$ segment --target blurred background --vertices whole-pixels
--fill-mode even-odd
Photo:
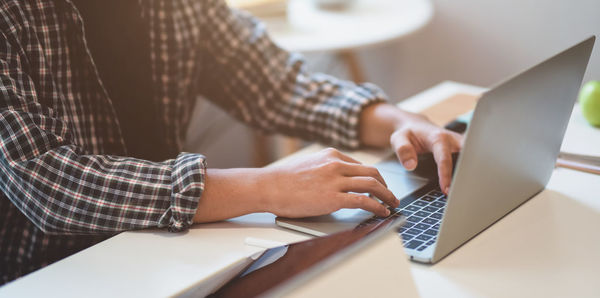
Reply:
[[[386,91],[392,101],[397,102],[445,80],[449,80],[487,87],[548,57],[593,34],[600,35],[600,0],[385,0],[230,0],[230,4],[250,11],[265,21],[274,38],[282,47],[302,50],[311,71],[328,73],[345,79],[364,80],[377,84]],[[290,152],[289,140],[277,137],[261,137],[237,122],[205,100],[200,99],[195,111],[195,117],[190,126],[186,151],[203,153],[208,157],[208,166],[220,168],[260,166]],[[596,45],[583,81],[600,80],[600,46]],[[348,30],[336,32],[336,26]]]

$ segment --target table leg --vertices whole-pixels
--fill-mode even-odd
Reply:
[[[360,64],[358,57],[354,51],[350,50],[345,50],[347,51],[342,51],[338,53],[339,56],[346,65],[348,69],[350,77],[355,83],[361,83],[367,81],[363,70]]]
[[[269,151],[269,137],[256,131],[253,131],[254,148],[253,149],[253,158],[252,162],[255,167],[263,167],[271,162]]]

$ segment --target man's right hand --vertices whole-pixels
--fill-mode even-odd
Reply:
[[[268,211],[280,216],[291,217],[303,217],[327,214],[343,208],[360,208],[374,213],[380,216],[389,216],[389,210],[382,204],[364,194],[369,193],[377,197],[389,206],[397,207],[400,203],[388,188],[377,169],[371,166],[366,166],[333,148],[328,148],[317,153],[302,157],[285,164],[265,169],[268,183],[264,190],[267,195],[266,207]]]
[[[360,208],[374,213],[380,216],[389,216],[389,210],[382,204],[364,194],[369,193],[377,197],[389,206],[397,207],[399,202],[388,188],[381,175],[375,167],[364,165],[357,161],[333,148],[329,148],[316,153],[302,157],[282,165],[264,169],[267,183],[264,187],[267,200],[265,201],[267,210],[277,215],[287,217],[304,217],[328,214],[343,208]]]
[[[386,206],[363,193],[371,193],[389,206],[398,207],[399,201],[387,187],[382,177],[376,168],[362,164],[337,150],[330,148],[322,151],[295,159],[287,163],[271,167],[256,169],[208,169],[205,187],[194,221],[199,222],[208,222],[222,220],[255,212],[269,212],[286,217],[305,217],[329,214],[343,208],[361,208],[382,217],[390,214]]]

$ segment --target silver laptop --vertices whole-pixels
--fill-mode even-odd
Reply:
[[[412,260],[427,263],[435,263],[544,189],[551,175],[574,104],[595,40],[594,35],[570,48],[503,82],[482,95],[478,102],[467,130],[463,149],[457,161],[452,184],[447,197],[437,187],[435,165],[431,159],[424,157],[415,173],[405,171],[399,163],[391,158],[377,165],[390,190],[401,200],[401,205],[390,216],[397,216],[398,211],[407,217],[407,222],[399,231],[403,239],[406,252]],[[324,235],[382,219],[362,210],[343,209],[330,215],[300,219],[276,218],[277,225],[318,236]]]

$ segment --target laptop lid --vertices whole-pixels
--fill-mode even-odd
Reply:
[[[459,158],[437,242],[432,262],[436,262],[542,190],[550,178],[574,104],[595,40],[594,35],[572,47],[509,79],[487,92],[480,98],[467,131],[462,153]]]

